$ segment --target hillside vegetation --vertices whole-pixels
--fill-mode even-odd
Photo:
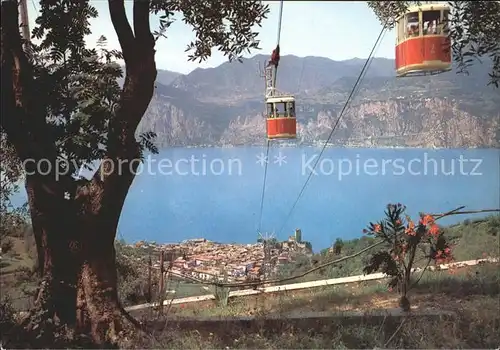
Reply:
[[[453,276],[448,271],[428,272],[413,293],[415,307],[425,310],[438,309],[451,310],[459,313],[458,319],[446,319],[430,321],[411,320],[399,330],[400,334],[392,340],[392,347],[418,348],[425,347],[489,348],[500,340],[497,335],[500,319],[497,313],[500,288],[498,270],[499,264],[457,270]],[[301,328],[281,329],[286,335],[261,329],[253,329],[241,333],[237,327],[231,330],[212,329],[207,333],[188,329],[178,330],[169,327],[153,338],[149,337],[134,340],[129,346],[163,348],[217,348],[227,346],[237,348],[257,347],[262,348],[304,347],[308,348],[327,347],[370,348],[383,345],[399,325],[391,322],[381,331],[385,326],[368,322],[365,326],[357,325],[334,328],[325,326],[314,335],[307,333]],[[231,299],[225,304],[220,301],[180,305],[169,307],[165,312],[167,318],[178,316],[222,316],[286,314],[295,315],[319,311],[375,310],[397,307],[397,296],[389,291],[382,280],[362,283],[325,287],[293,292],[279,293],[263,298],[259,296]],[[8,327],[5,318],[11,307],[18,310],[27,310],[32,305],[36,283],[33,243],[29,226],[16,229],[2,239],[1,291],[3,303],[3,327]],[[454,244],[453,250],[456,261],[499,256],[500,216],[495,215],[480,219],[470,220],[445,228],[445,234]],[[118,271],[120,278],[120,294],[124,306],[158,300],[158,273],[153,273],[150,295],[144,265],[134,262],[148,257],[151,252],[141,249],[125,248],[124,243],[117,242]],[[319,264],[360,251],[373,243],[373,238],[366,237],[342,242],[340,251],[333,247],[313,256],[296,257],[294,263],[286,266],[280,272],[280,277],[288,277],[306,271]],[[303,278],[288,283],[339,277],[361,274],[368,255],[361,255],[342,263],[321,269]],[[175,298],[211,293],[215,290],[184,281],[172,280],[167,283],[167,290],[176,290]],[[150,321],[152,317],[158,321],[152,309],[141,315]],[[473,324],[476,329],[481,329],[481,335],[471,331],[465,326]],[[433,332],[438,326],[443,331]],[[452,336],[459,329],[459,336]]]

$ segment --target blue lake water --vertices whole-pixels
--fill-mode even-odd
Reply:
[[[348,239],[358,237],[369,222],[382,218],[386,204],[399,202],[407,205],[409,215],[416,215],[420,212],[440,213],[464,205],[470,210],[500,207],[500,149],[476,150],[370,149],[346,149],[326,148],[300,199],[296,201],[320,153],[321,148],[270,148],[261,224],[259,220],[265,167],[258,163],[258,156],[267,149],[256,147],[237,148],[176,148],[164,150],[158,155],[148,157],[130,189],[120,221],[118,236],[128,241],[149,240],[160,242],[177,242],[185,239],[203,237],[217,242],[252,243],[256,241],[258,231],[273,233],[279,239],[286,239],[297,228],[302,228],[302,238],[311,242],[315,251],[328,247],[337,238]],[[484,214],[448,217],[440,222],[448,224]]]

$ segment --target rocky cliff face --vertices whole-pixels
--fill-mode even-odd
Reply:
[[[443,147],[498,147],[497,132],[500,126],[499,121],[500,117],[484,119],[461,110],[454,104],[442,99],[435,98],[422,101],[374,101],[363,103],[353,107],[341,120],[330,142],[337,145],[374,147],[379,146]],[[265,133],[265,122],[262,116],[257,115],[249,117],[239,117],[230,123],[229,127],[221,137],[221,143],[238,145],[243,144],[257,144],[262,143],[262,138]],[[327,139],[338,118],[340,110],[322,110],[316,116],[298,124],[298,143],[309,143]]]
[[[382,59],[379,70],[375,61],[375,71],[363,84],[354,101],[344,114],[330,142],[339,146],[360,146],[365,147],[392,146],[433,147],[499,147],[500,125],[500,91],[486,86],[488,67],[475,67],[474,76],[459,76],[452,72],[431,77],[400,79],[388,76],[387,59]],[[258,65],[250,59],[244,64],[226,63],[216,68],[197,70],[186,76],[178,76],[168,85],[158,84],[158,88],[147,113],[139,127],[139,132],[152,130],[157,133],[160,146],[213,145],[238,145],[261,144],[265,142],[265,120],[262,116],[263,105],[261,88],[263,84],[250,68]],[[297,94],[298,136],[296,143],[309,144],[326,141],[338,118],[359,68],[365,62],[353,60],[338,63],[324,58],[302,58],[313,78],[308,77]],[[283,85],[291,87],[300,79],[300,71],[289,68]],[[300,66],[300,58],[292,57],[289,65]]]
[[[175,145],[179,146],[209,144],[219,141],[214,138],[212,128],[207,121],[202,120],[188,109],[182,109],[170,102],[164,101],[156,95],[152,100],[146,116],[141,122],[138,129],[142,131],[151,130],[156,132],[158,141],[165,145]]]

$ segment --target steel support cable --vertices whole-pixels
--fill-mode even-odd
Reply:
[[[371,61],[372,57],[378,46],[386,30],[387,26],[385,24],[384,26],[379,34],[375,43],[372,48],[370,53],[349,95],[341,111],[339,116],[336,121],[316,161],[313,166],[311,171],[306,180],[286,218],[283,225],[278,232],[279,236],[281,234],[290,217],[304,192],[306,187],[312,176],[320,160],[322,155],[340,122],[344,113],[348,106],[350,101],[354,96],[359,84],[364,76],[368,66]]]
[[[268,138],[267,142],[266,155],[264,159],[265,163],[264,176],[260,208],[258,233],[261,233],[262,223],[263,207],[265,195],[266,182],[267,178],[267,173],[269,158],[270,141]],[[279,18],[278,22],[277,43],[277,48],[279,47],[280,41],[282,24],[283,12],[283,8],[284,0],[280,0]],[[277,66],[274,73],[273,87],[275,88],[276,86],[277,70]]]
[[[276,49],[279,50],[280,41],[282,25],[283,12],[283,8],[284,0],[281,0],[280,3],[279,15],[278,24],[277,40]],[[276,89],[277,73],[278,67],[277,65],[274,69],[273,88]]]
[[[260,207],[259,220],[258,233],[261,233],[262,223],[263,208],[264,202],[266,183],[267,176],[268,160],[270,144],[270,140],[267,140],[267,145],[266,154],[264,160],[265,166],[264,173],[263,186],[262,190]]]
[[[277,46],[279,45],[280,41],[282,24],[283,10],[283,8],[284,0],[282,0],[280,1],[279,18],[278,26],[277,39]]]

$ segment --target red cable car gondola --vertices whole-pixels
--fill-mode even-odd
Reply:
[[[265,72],[266,88],[265,98],[266,108],[266,121],[267,139],[296,139],[296,128],[295,99],[293,95],[280,93],[276,88],[276,73],[280,58],[279,53],[279,44],[274,51],[269,62],[266,66]]]
[[[267,139],[296,139],[296,126],[295,103],[295,98],[290,95],[284,95],[282,96],[275,96],[266,98],[267,114],[266,112],[267,132]]]
[[[421,75],[436,74],[451,70],[452,66],[451,57],[451,47],[447,29],[448,19],[450,11],[450,7],[445,4],[425,4],[423,5],[410,7],[406,13],[397,19],[396,29],[397,31],[396,56],[396,75],[399,77]]]

